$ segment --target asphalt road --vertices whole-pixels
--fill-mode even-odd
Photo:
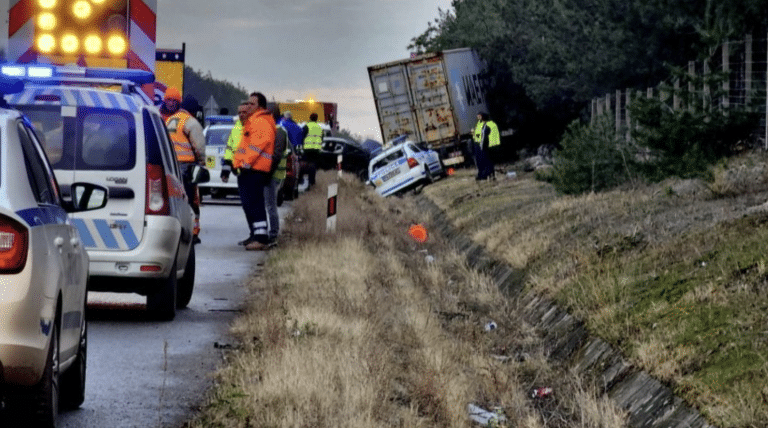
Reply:
[[[229,325],[238,312],[245,293],[243,283],[264,258],[264,252],[248,252],[235,243],[248,235],[241,206],[228,202],[203,205],[201,215],[202,243],[196,247],[197,266],[195,288],[189,308],[179,311],[173,322],[150,321],[145,315],[145,298],[139,295],[107,293],[89,293],[89,341],[87,370],[86,399],[80,409],[59,415],[59,427],[85,428],[122,427],[181,427],[202,402],[213,380],[211,374],[222,361],[223,350],[215,344],[225,347],[233,342],[228,336]],[[289,208],[285,205],[280,211],[282,218]]]

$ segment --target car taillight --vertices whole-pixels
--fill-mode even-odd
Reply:
[[[6,216],[0,216],[0,273],[10,274],[20,272],[25,266],[27,258],[29,236],[27,228],[18,222]]]
[[[414,168],[418,166],[419,165],[417,160],[414,158],[408,158],[407,161],[409,168]]]
[[[162,165],[147,164],[147,177],[145,213],[149,215],[170,215],[169,198],[165,174]]]

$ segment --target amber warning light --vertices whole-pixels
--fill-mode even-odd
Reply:
[[[127,30],[128,26],[128,0],[34,0],[35,12],[34,20],[35,24],[35,50],[43,54],[113,58],[124,58],[128,50]]]

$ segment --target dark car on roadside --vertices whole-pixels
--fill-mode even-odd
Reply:
[[[350,139],[339,137],[324,137],[318,161],[318,168],[328,170],[337,169],[338,161],[338,156],[342,155],[341,167],[343,171],[349,172],[354,174],[364,181],[368,180],[368,167],[371,157],[371,147],[362,145]]]

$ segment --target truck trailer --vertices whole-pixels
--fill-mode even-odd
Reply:
[[[477,113],[488,111],[481,76],[484,66],[476,52],[469,47],[419,55],[414,57],[367,67],[383,139],[385,143],[403,135],[415,142],[427,146],[439,152],[445,166],[465,164],[470,159],[468,149],[477,120]]]

